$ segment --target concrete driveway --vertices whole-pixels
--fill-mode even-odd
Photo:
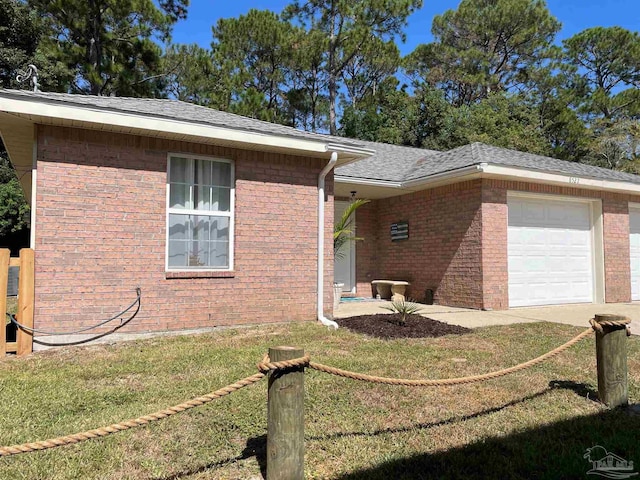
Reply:
[[[589,325],[588,320],[596,314],[613,314],[626,316],[632,320],[631,331],[633,335],[640,335],[640,303],[616,303],[614,304],[578,304],[555,306],[512,308],[508,310],[500,311],[484,311],[434,305],[424,305],[421,314],[440,321],[472,328],[485,326],[546,321],[585,327]],[[391,303],[386,301],[356,301],[346,302],[342,301],[334,314],[336,318],[378,313],[391,313],[381,307]]]

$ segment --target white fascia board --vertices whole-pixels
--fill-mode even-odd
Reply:
[[[404,182],[398,182],[360,178],[336,175],[335,182],[359,185],[375,186],[402,189],[411,191],[420,190],[422,186],[428,186],[434,183],[445,183],[449,180],[458,179],[465,177],[475,178],[480,176],[482,166],[486,164],[481,164],[441,173],[422,178]]]
[[[433,175],[427,177],[406,182],[392,182],[380,180],[372,180],[359,178],[336,176],[336,182],[358,185],[380,186],[405,190],[419,190],[441,184],[452,183],[458,181],[477,178],[490,178],[556,185],[574,188],[619,192],[629,194],[640,195],[640,184],[611,180],[606,180],[560,173],[552,173],[522,168],[493,165],[485,163],[475,165]]]
[[[314,153],[325,153],[330,151],[328,142],[319,141],[254,132],[232,128],[198,124],[185,121],[157,118],[125,112],[107,111],[89,107],[82,107],[29,99],[16,99],[1,95],[0,110],[9,113],[28,115],[36,118],[61,119],[99,125],[109,125],[127,128],[142,132],[154,132],[224,140],[240,144],[260,145]],[[371,150],[344,145],[332,144],[334,149],[342,148],[355,155],[364,157],[372,155]]]
[[[333,180],[338,183],[342,183],[358,185],[362,185],[382,187],[397,188],[402,188],[402,182],[396,182],[380,180],[352,177],[347,176],[335,175]]]
[[[557,185],[575,188],[621,192],[640,195],[640,184],[635,184],[626,182],[610,180],[597,179],[575,175],[559,173],[550,173],[514,167],[510,167],[484,164],[482,167],[482,177],[487,178],[511,179],[530,182]]]
[[[473,165],[445,172],[439,173],[422,178],[412,180],[402,183],[403,188],[415,188],[445,181],[450,179],[454,179],[458,180],[462,177],[467,177],[474,178],[479,177],[483,169],[486,164],[482,163],[483,164]]]

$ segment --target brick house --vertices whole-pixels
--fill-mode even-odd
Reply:
[[[442,153],[320,135],[171,100],[102,97],[0,90],[0,133],[32,206],[31,243],[36,255],[35,328],[68,331],[86,327],[112,315],[134,298],[136,286],[141,288],[143,301],[138,316],[122,328],[123,332],[159,331],[255,323],[319,319],[331,325],[334,261],[331,247],[334,206],[338,215],[352,196],[373,200],[356,214],[357,236],[365,237],[335,263],[335,277],[350,292],[370,296],[372,279],[385,278],[411,281],[409,296],[421,301],[433,291],[436,303],[482,309],[504,309],[515,306],[584,302],[626,302],[640,299],[640,177],[476,143]],[[408,239],[392,241],[390,231],[393,224],[408,224]]]
[[[481,309],[503,309],[520,306],[578,303],[627,302],[640,300],[640,176],[475,143],[444,152],[366,143],[376,154],[369,158],[337,169],[335,175],[336,209],[352,196],[373,200],[356,212],[356,234],[364,239],[353,247],[342,264],[335,267],[337,280],[345,284],[345,291],[370,296],[372,279],[379,278],[411,281],[409,296],[418,300],[428,298],[433,291],[435,303]],[[393,242],[390,233],[391,225],[408,222],[409,237]]]
[[[333,167],[372,155],[372,151],[349,139],[306,133],[290,128],[171,100],[121,98],[0,90],[0,134],[32,205],[32,246],[35,250],[35,327],[42,330],[70,331],[92,325],[116,313],[135,298],[136,286],[142,289],[141,311],[122,332],[156,331],[257,323],[320,319],[329,324],[332,310],[333,253],[332,248],[333,202]]]

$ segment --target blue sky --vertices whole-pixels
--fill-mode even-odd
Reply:
[[[621,26],[630,30],[640,31],[640,0],[547,0],[548,7],[553,15],[561,21],[562,29],[558,37],[561,40],[587,28],[595,26]],[[236,17],[247,12],[252,8],[261,9],[269,9],[279,13],[291,1],[287,0],[191,0],[187,19],[176,24],[173,35],[174,43],[196,43],[204,47],[209,47],[212,39],[211,28],[219,18]],[[425,0],[423,8],[411,16],[406,31],[407,40],[405,44],[399,44],[402,54],[408,54],[419,44],[432,40],[430,32],[433,17],[449,9],[455,9],[460,0]]]

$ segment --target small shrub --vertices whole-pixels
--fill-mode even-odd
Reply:
[[[423,306],[411,300],[406,301],[405,300],[397,301],[392,301],[391,305],[381,307],[382,308],[401,315],[401,316],[397,322],[399,326],[404,326],[406,323],[406,316],[413,314],[418,314]]]

